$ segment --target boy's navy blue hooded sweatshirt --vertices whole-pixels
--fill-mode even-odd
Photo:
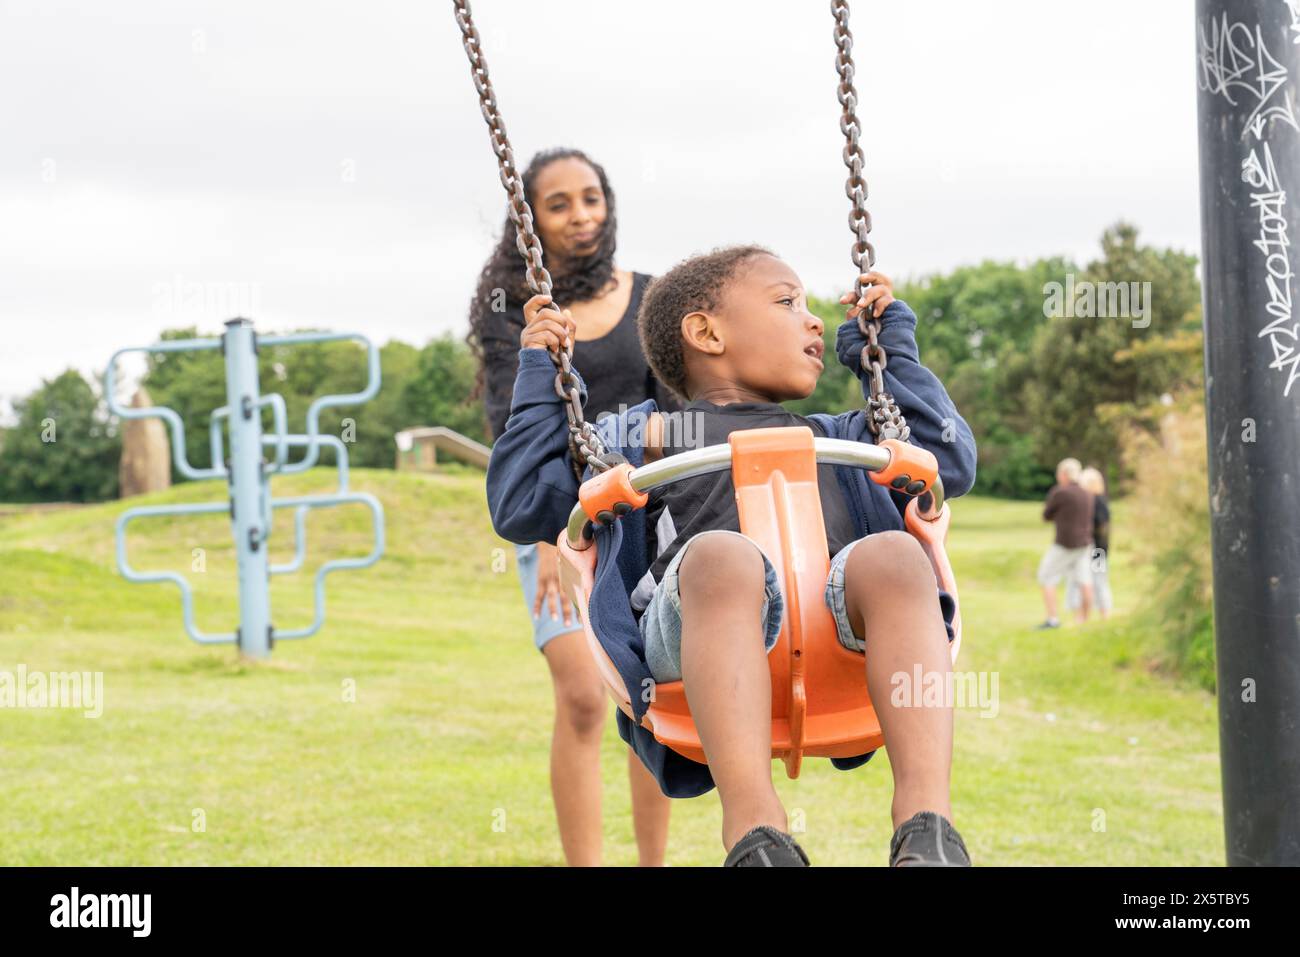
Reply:
[[[568,427],[563,402],[554,388],[555,368],[545,348],[521,348],[510,417],[492,451],[487,474],[487,494],[494,528],[504,539],[521,544],[558,539],[578,498],[578,486],[568,458]],[[649,568],[644,510],[636,510],[609,527],[596,529],[597,565],[589,606],[590,624],[625,683],[638,724],[617,712],[619,731],[670,797],[694,797],[714,787],[707,765],[688,760],[662,745],[639,722],[648,706],[641,693],[650,677],[640,632],[627,597]],[[976,460],[975,439],[936,376],[920,364],[915,335],[916,317],[904,302],[896,300],[884,311],[879,339],[889,355],[884,377],[911,429],[913,442],[935,454],[946,495],[951,498],[967,493],[974,483]],[[860,535],[902,528],[906,497],[870,481],[864,470],[841,466],[835,472]],[[644,448],[618,446],[615,438],[642,435],[648,415],[658,409],[651,399],[614,416],[608,416],[597,426],[608,450],[622,453],[635,468],[644,464]],[[808,416],[824,427],[828,437],[873,443],[864,411],[857,410],[836,415],[818,413]],[[837,357],[863,380],[864,401],[869,390],[859,362],[865,339],[855,321],[844,321],[837,330]],[[862,765],[871,755],[833,762],[844,769]]]

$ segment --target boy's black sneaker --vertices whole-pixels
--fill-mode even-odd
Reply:
[[[919,812],[899,827],[891,840],[890,851],[890,867],[912,866],[933,867],[971,867],[970,858],[961,836],[947,819],[933,812]]]
[[[733,846],[724,863],[724,867],[810,867],[809,859],[803,850],[790,836],[773,827],[764,825],[755,828],[746,834]]]

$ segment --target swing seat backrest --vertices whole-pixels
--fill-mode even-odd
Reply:
[[[772,757],[782,759],[791,778],[798,777],[803,757],[849,758],[875,750],[884,744],[879,722],[867,691],[863,655],[841,646],[824,594],[829,558],[818,487],[813,433],[806,426],[737,431],[730,435],[731,466],[742,532],[755,541],[774,567],[786,605],[780,635],[768,658],[772,681]],[[582,618],[586,637],[602,677],[617,705],[635,720],[626,687],[590,625],[587,602],[593,586],[596,564],[596,546],[575,551],[563,533],[558,541],[563,584]],[[680,681],[658,684],[642,723],[661,743],[693,761],[707,763]],[[937,582],[956,599],[956,587],[943,547],[948,520],[947,508],[934,522],[915,517],[915,499],[908,508],[908,528],[921,542],[935,567]]]

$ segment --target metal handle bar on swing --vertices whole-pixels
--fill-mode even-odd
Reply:
[[[644,505],[647,493],[657,487],[731,467],[732,448],[724,443],[682,453],[633,469],[624,465],[584,483],[584,489],[597,480],[623,483],[628,496],[606,515],[610,519]],[[817,463],[861,468],[883,475],[873,477],[878,483],[890,485],[888,478],[895,469],[902,466],[904,457],[915,460],[917,455],[933,460],[932,453],[891,439],[877,445],[839,439],[815,437],[814,452]],[[587,511],[593,506],[588,496],[588,502],[580,501],[571,512],[567,527],[568,544],[576,550],[587,549],[592,541],[586,530],[592,520]],[[942,481],[936,471],[924,490],[917,493],[919,516],[928,521],[937,520],[943,512],[945,499]]]

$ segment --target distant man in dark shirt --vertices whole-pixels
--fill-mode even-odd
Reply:
[[[1076,619],[1081,623],[1086,621],[1092,601],[1092,586],[1089,562],[1093,536],[1094,503],[1092,494],[1078,484],[1082,464],[1076,459],[1067,457],[1058,464],[1056,472],[1057,483],[1048,493],[1043,514],[1043,520],[1055,522],[1055,539],[1041,560],[1037,574],[1048,618],[1039,626],[1042,630],[1061,626],[1057,614],[1057,586],[1063,581],[1077,586],[1081,597]]]

